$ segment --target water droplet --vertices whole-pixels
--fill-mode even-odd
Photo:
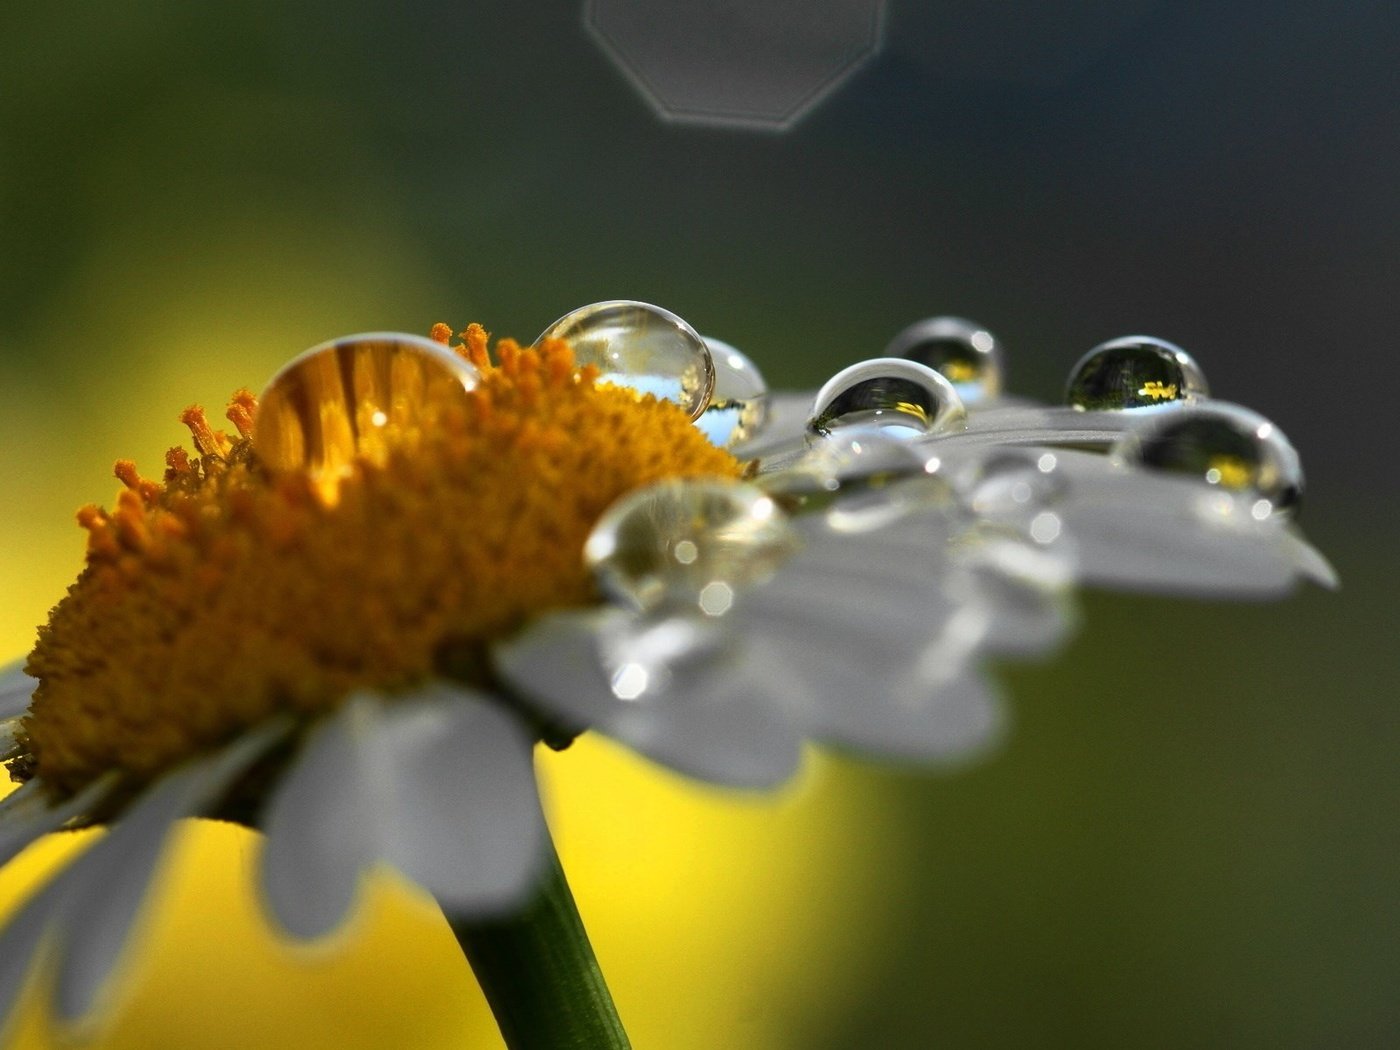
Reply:
[[[995,453],[973,466],[959,478],[959,486],[969,507],[977,513],[990,514],[1009,512],[1016,513],[1035,511],[1058,499],[1064,494],[1066,483],[1059,469],[1057,457],[1052,453],[1038,453],[1016,450],[1008,450]]]
[[[535,342],[553,338],[566,340],[572,345],[578,365],[596,365],[601,382],[630,389],[678,404],[693,420],[699,418],[711,400],[715,381],[715,366],[704,340],[683,319],[660,307],[636,301],[619,300],[595,303],[573,311],[552,323]]]
[[[859,531],[899,517],[915,508],[952,499],[946,480],[940,476],[941,460],[925,446],[874,427],[851,426],[838,429],[828,437],[811,441],[807,453],[782,470],[759,476],[756,482],[790,512],[806,514],[826,513],[828,523],[845,531]]]
[[[807,454],[794,465],[795,469],[835,479],[839,484],[858,480],[867,483],[888,481],[904,477],[936,473],[939,461],[928,449],[899,436],[898,432],[874,426],[846,426],[833,431],[829,436],[811,442]]]
[[[332,500],[340,480],[350,473],[357,456],[377,461],[387,449],[385,435],[418,422],[425,404],[446,404],[451,399],[465,399],[480,377],[474,367],[444,346],[425,338],[404,333],[376,332],[347,336],[317,345],[292,360],[274,376],[260,397],[251,443],[259,459],[273,471],[303,471],[309,474],[327,498]]]
[[[1031,520],[1028,530],[1030,536],[1037,543],[1043,545],[1051,544],[1060,536],[1062,529],[1062,522],[1058,515],[1050,511],[1041,511]]]
[[[710,615],[663,613],[638,616],[629,615],[605,621],[598,635],[599,655],[613,695],[624,701],[643,701],[659,698],[671,688],[677,676],[702,666],[721,652],[732,639]],[[713,583],[709,587],[722,587],[726,585]]]
[[[999,341],[986,329],[969,320],[950,316],[938,316],[916,322],[899,332],[886,347],[885,356],[913,360],[934,369],[950,381],[965,405],[996,397],[1001,392],[1003,379],[1003,354]]]
[[[892,436],[917,437],[953,430],[962,426],[966,415],[963,405],[948,379],[925,365],[898,358],[878,358],[859,363],[843,370],[829,380],[818,392],[808,424],[808,431],[814,435],[829,435],[842,428],[855,426],[886,431]]]
[[[1145,410],[1173,406],[1207,397],[1209,393],[1205,377],[1192,357],[1175,344],[1147,336],[1128,336],[1101,344],[1084,355],[1072,369],[1065,396],[1066,403],[1077,410]]]
[[[1233,404],[1209,403],[1178,414],[1149,419],[1119,440],[1112,453],[1122,463],[1195,477],[1219,489],[1254,496],[1249,513],[1258,521],[1275,514],[1292,515],[1301,503],[1303,476],[1299,455],[1278,428],[1258,414]]]
[[[752,485],[714,481],[668,481],[636,492],[615,503],[599,520],[585,546],[585,558],[604,592],[642,610],[697,610],[712,616],[724,614],[733,603],[736,589],[765,580],[797,547],[796,533],[771,498]]]
[[[708,347],[715,370],[714,388],[707,406],[696,422],[712,443],[723,448],[730,448],[752,438],[766,422],[768,411],[767,387],[757,368],[748,357],[728,343],[706,336],[702,338]]]

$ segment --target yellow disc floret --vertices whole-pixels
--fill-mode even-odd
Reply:
[[[124,487],[112,512],[86,506],[77,517],[90,534],[86,568],[43,628],[27,668],[40,682],[19,740],[25,751],[14,770],[67,794],[112,769],[139,783],[283,710],[310,717],[334,708],[358,686],[392,693],[438,674],[484,675],[486,646],[541,612],[597,600],[581,551],[588,533],[606,506],[633,489],[670,477],[739,475],[739,461],[710,444],[676,405],[597,383],[592,370],[577,371],[568,345],[551,341],[530,349],[502,339],[490,361],[485,331],[473,325],[454,349],[480,370],[480,383],[463,401],[424,405],[411,424],[386,433],[374,456],[357,458],[331,498],[304,473],[267,470],[251,447],[258,402],[242,390],[227,412],[241,437],[214,432],[198,407],[184,413],[198,452],[170,451],[163,484],[141,478],[129,461],[116,465]],[[451,329],[439,324],[432,338],[448,343]]]

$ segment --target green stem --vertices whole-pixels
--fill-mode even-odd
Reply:
[[[551,842],[547,866],[533,897],[521,910],[507,919],[475,923],[449,915],[448,920],[472,967],[490,1005],[508,1049],[519,1050],[628,1050],[630,1046],[581,920],[556,853]]]

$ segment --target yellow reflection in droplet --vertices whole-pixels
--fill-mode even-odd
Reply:
[[[387,449],[383,431],[390,426],[398,430],[413,426],[430,404],[462,399],[477,383],[476,369],[443,346],[425,338],[399,333],[367,333],[322,343],[295,358],[274,376],[261,396],[252,439],[260,460],[274,470],[308,472],[328,500],[334,498],[336,488],[358,457],[379,461]]]

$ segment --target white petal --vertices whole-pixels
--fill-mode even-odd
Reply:
[[[1339,577],[1327,558],[1299,535],[1289,529],[1286,533],[1285,548],[1297,570],[1305,579],[1328,589],[1337,589],[1340,585]]]
[[[907,564],[903,577],[843,571],[853,565],[887,566],[884,539],[898,552],[906,537],[898,530],[880,529],[827,549],[808,547],[766,586],[746,597],[741,608],[749,644],[786,664],[803,727],[820,739],[901,757],[941,758],[988,743],[1001,725],[997,703],[983,687],[973,665],[990,625],[989,603],[962,599],[948,586],[952,578],[972,587],[976,582],[968,572],[933,577]]]
[[[511,641],[497,646],[494,654],[499,670],[542,709],[578,728],[593,727],[625,743],[654,760],[696,778],[739,787],[769,787],[790,778],[800,760],[800,741],[784,706],[789,683],[772,673],[772,666],[742,643],[709,651],[691,661],[666,662],[641,651],[646,641],[638,641],[637,665],[641,679],[636,689],[614,691],[612,682],[620,667],[608,665],[602,650],[613,632],[627,633],[635,617],[616,609],[592,613],[565,613],[544,618]],[[647,674],[666,676],[664,687],[651,689]]]
[[[1009,503],[977,506],[983,522],[998,524],[1039,540],[1050,550],[1061,549],[1075,560],[1077,580],[1090,585],[1205,597],[1267,597],[1282,594],[1293,586],[1300,574],[1288,541],[1288,531],[1275,521],[1255,521],[1246,501],[1187,478],[1124,468],[1102,455],[1059,449],[1040,449],[1054,457],[1052,475],[1064,490],[1043,500],[1032,499],[1021,507]],[[948,456],[949,475],[965,488],[975,482],[981,451]],[[1028,463],[1035,458],[1037,450],[1029,450]]]
[[[803,700],[802,722],[814,737],[862,751],[894,758],[929,760],[950,758],[983,750],[999,738],[1004,723],[1001,705],[972,664],[964,643],[956,641],[944,651],[935,643],[915,653],[872,643],[867,636],[836,638],[808,630],[805,626],[790,621],[766,623],[761,638],[752,642],[779,651]]]
[[[1079,622],[1072,598],[1073,561],[1023,543],[1000,539],[968,549],[961,561],[971,575],[970,600],[982,603],[989,618],[981,649],[999,656],[1022,658],[1047,655],[1062,646],[1072,635]]]
[[[7,718],[21,715],[27,711],[34,691],[38,684],[37,680],[24,673],[24,659],[12,663],[0,671],[0,718]]]
[[[543,827],[533,776],[528,738],[510,714],[471,693],[439,685],[413,697],[383,703],[368,694],[354,697],[316,729],[274,796],[264,822],[267,835],[262,861],[263,887],[275,918],[294,936],[311,939],[334,930],[350,909],[362,875],[381,859],[401,869],[457,913],[493,913],[514,904],[532,886],[541,854]]]
[[[59,876],[65,897],[55,920],[61,942],[54,1002],[61,1017],[74,1021],[92,1008],[122,953],[134,921],[143,905],[166,839],[179,819],[196,815],[223,795],[233,781],[285,733],[285,726],[272,722],[244,735],[215,755],[189,763],[156,781],[108,833]]]
[[[535,883],[545,854],[545,830],[532,763],[532,741],[517,718],[496,704],[442,684],[415,699],[396,702],[384,709],[375,750],[366,757],[378,781],[371,786],[377,854],[431,892],[445,909],[457,915],[496,913],[518,905]]]
[[[357,758],[361,746],[371,746],[378,704],[371,697],[359,696],[349,699],[340,710],[312,730],[290,770],[281,780],[260,823],[266,834],[261,860],[261,883],[269,906],[276,919],[291,935],[308,939],[324,935],[339,925],[352,904],[362,873],[374,860],[361,819],[368,807]]]
[[[0,935],[0,1031],[4,1030],[33,970],[56,910],[62,901],[62,886],[55,882],[46,886],[22,905],[10,918]],[[73,864],[82,861],[80,856]]]
[[[19,907],[0,932],[0,1030],[4,1027],[23,990],[51,921],[65,894],[65,877],[61,874]],[[0,834],[0,865],[5,864],[42,835],[56,830],[70,819],[99,804],[116,782],[116,777],[103,778],[58,807],[48,808],[40,783],[31,780],[5,799],[7,806]]]
[[[1139,420],[1124,413],[1112,412],[1082,412],[1070,408],[1019,404],[994,403],[969,413],[967,429],[963,433],[940,436],[929,443],[931,449],[1033,445],[1107,447]]]
[[[51,807],[39,780],[29,780],[4,800],[4,809],[0,813],[0,867],[6,864],[37,839],[62,827],[70,820],[94,810],[113,788],[118,778],[113,774],[102,778],[64,802]]]

